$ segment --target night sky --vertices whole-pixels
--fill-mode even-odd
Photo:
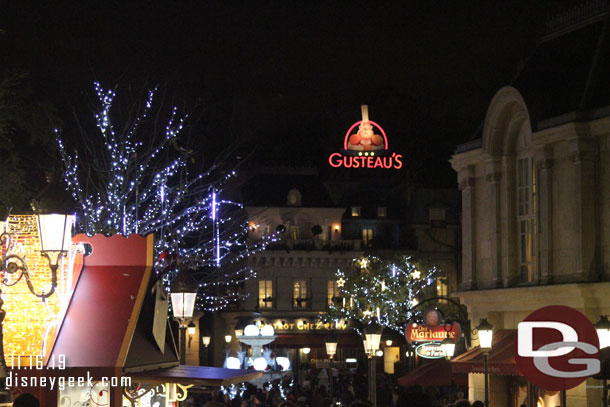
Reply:
[[[220,151],[230,147],[259,164],[315,165],[328,173],[327,154],[339,150],[347,127],[360,119],[360,104],[368,104],[371,119],[384,126],[392,150],[405,154],[405,172],[412,180],[430,185],[455,186],[455,176],[447,162],[455,146],[471,139],[483,120],[488,103],[499,88],[511,82],[519,64],[533,51],[538,38],[544,32],[544,21],[571,1],[479,1],[457,2],[425,1],[280,1],[218,2],[178,0],[158,2],[93,1],[57,2],[2,1],[0,21],[0,69],[18,69],[29,73],[36,97],[56,105],[67,139],[74,130],[73,111],[87,125],[94,96],[92,81],[99,81],[104,87],[117,87],[122,109],[143,100],[144,90],[157,84],[166,104],[175,104],[189,115],[188,140],[208,162]]]

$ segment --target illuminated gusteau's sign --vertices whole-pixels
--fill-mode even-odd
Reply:
[[[380,125],[369,119],[368,106],[362,104],[361,108],[362,114],[362,120],[355,123],[349,128],[344,139],[343,151],[332,153],[329,157],[329,163],[332,167],[359,168],[363,168],[374,169],[378,168],[387,169],[402,169],[402,155],[390,151],[388,147],[388,140],[385,132]]]

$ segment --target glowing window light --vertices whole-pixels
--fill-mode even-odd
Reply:
[[[55,294],[48,298],[46,303],[41,301],[30,292],[23,280],[13,286],[2,286],[3,307],[6,312],[6,316],[3,326],[5,355],[8,355],[6,362],[10,366],[17,356],[21,357],[21,366],[29,366],[29,357],[42,354],[45,335],[52,331],[51,326],[55,321],[55,316],[60,310],[60,305],[70,287],[68,260],[64,259],[57,270],[58,286]],[[7,222],[7,232],[12,234],[15,252],[26,259],[35,289],[39,292],[47,290],[50,285],[50,273],[47,260],[40,255],[40,244],[36,217],[32,215],[10,215]],[[12,276],[7,276],[10,284]]]

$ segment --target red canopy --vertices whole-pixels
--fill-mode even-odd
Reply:
[[[488,358],[488,369],[489,373],[499,375],[520,375],[514,357],[514,345],[516,338],[516,330],[500,330],[494,333],[493,342]],[[456,357],[451,362],[453,373],[484,373],[484,357],[483,352],[480,347],[476,347]]]
[[[451,363],[444,359],[437,359],[424,363],[398,379],[397,383],[401,386],[407,387],[416,385],[421,386],[448,386],[454,384],[461,386],[468,386],[468,380],[467,375],[463,373],[452,373]]]

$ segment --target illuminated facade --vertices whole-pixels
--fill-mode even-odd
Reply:
[[[69,264],[71,258],[65,258],[58,269],[58,284],[55,294],[43,301],[32,294],[29,290],[24,277],[17,281],[10,275],[4,275],[7,284],[2,287],[2,299],[4,303],[3,308],[6,312],[6,317],[3,324],[4,344],[4,350],[8,367],[20,363],[22,367],[29,366],[31,357],[35,357],[31,360],[33,366],[37,361],[36,356],[43,355],[45,342],[51,333],[58,313],[64,300],[71,284],[71,276]],[[6,231],[12,235],[14,252],[26,260],[33,285],[37,292],[47,291],[50,285],[51,275],[47,259],[40,255],[40,243],[38,235],[38,228],[36,216],[32,215],[12,215],[7,220]]]

